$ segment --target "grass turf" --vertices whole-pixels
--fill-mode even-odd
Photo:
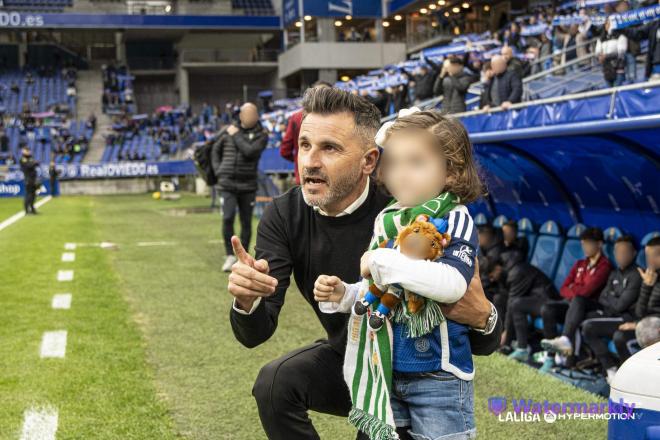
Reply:
[[[224,253],[220,233],[219,213],[185,213],[185,209],[207,206],[209,200],[188,195],[178,202],[158,201],[142,196],[69,197],[53,200],[42,208],[42,217],[28,217],[0,232],[0,255],[11,255],[8,266],[14,268],[8,282],[0,284],[3,321],[11,324],[0,327],[0,401],[9,403],[0,412],[0,433],[9,432],[9,439],[19,429],[23,410],[32,403],[47,402],[60,408],[59,438],[124,438],[265,439],[250,390],[261,365],[297,347],[324,336],[322,328],[299,293],[291,287],[281,314],[278,331],[267,343],[249,351],[233,338],[228,318],[231,299],[226,289],[227,277],[219,271]],[[475,401],[476,422],[480,438],[605,438],[606,421],[587,420],[526,423],[500,422],[486,409],[489,396],[555,401],[601,402],[599,398],[498,355],[484,358],[476,358]],[[37,353],[41,331],[59,328],[70,330],[66,360],[40,360]],[[71,289],[74,296],[71,311],[50,311],[49,300],[57,287],[55,271],[68,263],[77,270]],[[322,439],[354,439],[356,431],[343,419],[314,413],[310,415]],[[118,249],[78,248],[76,263],[58,262],[65,241],[86,242],[108,241],[118,243]],[[163,241],[166,245],[147,245]]]

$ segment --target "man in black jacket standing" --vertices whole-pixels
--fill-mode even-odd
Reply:
[[[22,156],[20,160],[20,166],[24,176],[24,208],[26,214],[37,214],[34,204],[38,187],[37,174],[38,163],[33,159],[32,154],[29,148],[24,147],[22,150]]]
[[[226,252],[226,258],[222,270],[228,273],[236,260],[231,244],[231,238],[234,233],[234,221],[237,207],[241,224],[241,241],[244,247],[248,247],[251,239],[252,215],[255,202],[257,187],[257,168],[260,157],[267,144],[268,136],[259,121],[258,107],[251,103],[245,103],[241,108],[239,116],[240,124],[229,126],[212,147],[212,164],[214,172],[218,179],[218,188],[220,192],[223,221],[223,234]]]
[[[491,59],[491,64],[493,75],[489,82],[485,86],[481,96],[481,108],[487,110],[493,107],[500,107],[505,110],[508,110],[512,104],[517,103],[521,101],[523,88],[521,76],[514,70],[507,70],[507,63],[504,57],[497,55]]]
[[[361,256],[368,247],[375,218],[389,201],[370,178],[380,155],[373,139],[380,124],[380,113],[376,107],[359,96],[333,88],[308,88],[303,101],[303,117],[299,139],[298,161],[301,183],[268,205],[258,226],[255,258],[248,254],[236,237],[232,238],[238,260],[229,276],[228,289],[234,299],[230,319],[235,338],[248,348],[256,347],[270,338],[275,332],[292,274],[300,291],[327,333],[327,337],[288,353],[264,366],[259,373],[252,391],[256,400],[262,425],[269,440],[307,440],[320,438],[306,412],[310,410],[346,417],[351,407],[350,395],[342,374],[349,314],[322,314],[314,297],[314,283],[320,274],[333,274],[348,282],[358,282]],[[497,348],[501,331],[501,323],[492,304],[486,299],[480,284],[478,266],[464,298],[443,308],[444,317],[471,326],[470,343],[473,354],[490,354]],[[410,439],[403,428],[402,438]]]

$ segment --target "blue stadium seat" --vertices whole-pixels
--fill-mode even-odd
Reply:
[[[488,223],[488,220],[485,214],[481,213],[479,213],[475,215],[474,219],[473,219],[475,224],[478,226],[482,226]]]
[[[612,263],[615,264],[614,255],[614,245],[615,241],[623,235],[622,231],[618,228],[613,226],[605,229],[604,234],[605,241],[604,246],[604,251],[605,255],[609,258]]]
[[[529,247],[527,258],[529,261],[533,253],[534,246],[536,242],[537,236],[538,236],[530,219],[526,218],[521,218],[518,222],[518,236],[522,237],[526,237]]]
[[[554,283],[558,290],[569,273],[571,268],[578,259],[583,258],[583,253],[580,242],[579,237],[586,227],[582,224],[578,223],[569,229],[567,233],[567,239],[564,246],[554,278]]]
[[[660,231],[654,231],[645,235],[642,239],[640,243],[640,247],[637,258],[636,262],[638,266],[645,268],[646,266],[646,261],[645,256],[644,247],[651,239],[655,237],[660,236]]]
[[[498,215],[493,221],[493,226],[496,228],[501,228],[503,224],[507,222],[508,220],[506,216],[502,215]]]
[[[559,225],[550,219],[541,226],[531,260],[531,264],[535,266],[545,273],[550,279],[554,279],[554,275],[560,256],[560,252],[562,248],[563,239]]]

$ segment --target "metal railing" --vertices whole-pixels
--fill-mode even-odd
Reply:
[[[453,117],[461,117],[512,110],[516,110],[535,105],[544,105],[572,100],[596,97],[598,96],[611,95],[611,100],[609,118],[612,114],[614,109],[614,101],[617,93],[623,91],[639,89],[660,87],[660,81],[656,80],[649,81],[621,86],[602,89],[548,98],[529,101],[513,104],[507,110],[500,107],[492,108],[488,110],[481,109],[460,113],[452,114]]]
[[[565,71],[573,66],[579,66],[587,64],[590,69],[595,65],[593,61],[596,57],[592,49],[588,54],[565,63],[554,66],[550,68],[523,78],[523,99],[527,99],[531,93],[528,84],[533,81],[560,72]],[[559,52],[553,54],[549,56],[540,58],[537,62],[543,62],[550,58],[562,57],[567,52],[582,46],[594,46],[597,39],[593,38],[578,45],[568,47]],[[442,101],[443,97],[439,96],[421,102],[415,106],[424,109],[428,109],[437,108]],[[550,89],[574,80],[576,76],[570,75],[547,87],[534,91],[536,93]],[[481,94],[481,87],[472,85],[467,93],[476,94]],[[480,95],[466,101],[466,106],[468,107],[479,102]],[[393,114],[383,118],[382,121],[385,122],[395,118],[397,114]],[[584,76],[590,72],[584,72]]]

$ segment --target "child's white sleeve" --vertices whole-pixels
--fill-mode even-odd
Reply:
[[[478,246],[478,233],[473,221],[466,208],[462,206],[451,211],[445,217],[448,221],[448,232],[451,237],[450,243],[444,251],[444,256],[434,261],[412,259],[393,249],[383,248],[376,249],[371,253],[369,265],[372,278],[377,285],[384,285],[397,283],[409,291],[438,302],[451,303],[458,301],[465,293],[475,270],[475,262]]]
[[[370,258],[369,264],[371,275],[375,283],[379,285],[387,285],[396,283],[405,289],[432,300],[443,303],[453,303],[459,300],[465,294],[468,284],[462,274],[455,268],[439,261],[418,260],[412,259],[402,254],[398,250],[387,248],[381,248],[373,251]]]
[[[360,290],[364,280],[351,284],[343,283],[345,287],[345,293],[340,302],[319,302],[319,308],[321,312],[330,314],[333,313],[350,313],[353,305],[358,298]]]

